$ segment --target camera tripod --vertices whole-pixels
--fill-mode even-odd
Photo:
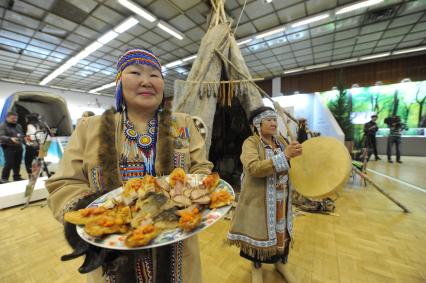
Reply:
[[[48,150],[51,142],[50,138],[52,133],[48,127],[47,128],[36,132],[34,135],[35,137],[35,141],[39,148],[39,152],[37,158],[32,162],[32,166],[31,173],[29,176],[29,181],[26,187],[25,193],[25,197],[27,197],[26,203],[21,209],[28,207],[32,197],[37,180],[40,176],[43,170],[49,178],[52,175],[49,171],[46,163],[44,159],[47,155]],[[46,202],[43,203],[36,206],[44,207],[46,204]],[[42,140],[39,140],[38,135],[36,135],[42,133]]]

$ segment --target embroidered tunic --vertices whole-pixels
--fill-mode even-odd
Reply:
[[[102,116],[95,116],[82,119],[73,133],[56,174],[46,181],[46,187],[49,192],[48,204],[54,215],[58,220],[62,221],[63,214],[69,210],[77,200],[92,192],[99,191],[107,191],[121,186],[124,180],[131,176],[140,176],[145,165],[128,155],[127,163],[120,158],[124,148],[125,140],[122,121],[119,114],[106,113]],[[180,165],[189,173],[209,174],[212,167],[211,163],[207,160],[204,142],[195,127],[190,116],[182,113],[173,113],[172,132],[178,131],[182,128],[191,135],[182,141],[180,137],[174,133],[170,136],[172,148],[170,158],[171,162],[178,160]],[[201,282],[201,268],[197,237],[192,237],[180,243],[176,243],[170,247],[170,253],[168,271],[172,277],[169,281],[186,283]],[[134,268],[139,278],[138,282],[151,283],[155,278],[156,266],[156,254],[160,249],[151,249],[151,254],[141,253]],[[167,166],[161,162],[166,151],[164,147],[165,139],[158,139],[156,147],[155,173],[160,174],[170,174],[164,170]],[[113,282],[115,278],[104,278],[100,268],[88,274],[88,278],[93,282]],[[102,132],[102,127],[109,124],[109,128]],[[102,151],[102,146],[105,146],[106,150]],[[181,146],[175,146],[177,142]]]

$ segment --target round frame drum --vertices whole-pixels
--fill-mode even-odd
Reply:
[[[316,137],[306,140],[302,145],[302,155],[291,159],[291,167],[289,176],[293,186],[302,196],[310,198],[324,198],[345,185],[350,175],[351,167],[351,158],[348,151],[343,143],[332,137]]]

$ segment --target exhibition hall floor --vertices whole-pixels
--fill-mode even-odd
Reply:
[[[361,187],[358,179],[350,183],[340,192],[336,204],[336,216],[316,214],[298,215],[295,220],[294,246],[290,253],[289,263],[300,283],[364,282],[403,283],[426,282],[426,247],[425,243],[426,237],[426,158],[403,157],[404,164],[389,164],[383,155],[382,161],[370,162],[368,175],[386,191],[413,212],[409,214],[403,213],[400,208],[386,198],[371,186]],[[61,225],[53,219],[48,208],[34,206],[22,210],[18,207],[7,209],[0,211],[0,241],[2,245],[0,251],[0,282],[86,282],[86,277],[76,272],[83,259],[66,262],[60,262],[60,256],[71,251],[63,238]],[[224,246],[223,242],[229,227],[229,221],[222,220],[199,235],[204,283],[249,283],[251,267],[249,262],[239,257],[238,249]],[[264,269],[264,283],[285,282],[271,266],[266,265]],[[388,178],[383,174],[392,174],[392,178]]]

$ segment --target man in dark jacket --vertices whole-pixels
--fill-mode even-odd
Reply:
[[[392,117],[388,117],[383,121],[388,125],[390,129],[390,133],[388,137],[387,146],[387,151],[388,161],[389,163],[393,163],[392,159],[391,158],[392,145],[395,144],[396,148],[396,160],[398,163],[402,163],[401,158],[400,146],[401,142],[401,132],[404,130],[408,129],[405,124],[401,121],[400,116],[394,115]]]
[[[371,121],[367,122],[364,126],[364,130],[366,147],[373,150],[373,152],[375,156],[375,161],[380,160],[380,159],[377,152],[376,133],[378,131],[378,127],[376,122],[377,118],[377,114],[376,116],[375,114],[371,116]]]
[[[22,145],[24,136],[23,131],[21,125],[17,124],[18,117],[17,113],[13,112],[8,112],[7,114],[6,121],[0,125],[0,142],[4,153],[5,163],[2,173],[2,179],[0,182],[3,183],[8,182],[10,171],[13,170],[13,177],[14,181],[23,180],[20,175],[20,167],[22,160],[22,156],[23,150]]]

